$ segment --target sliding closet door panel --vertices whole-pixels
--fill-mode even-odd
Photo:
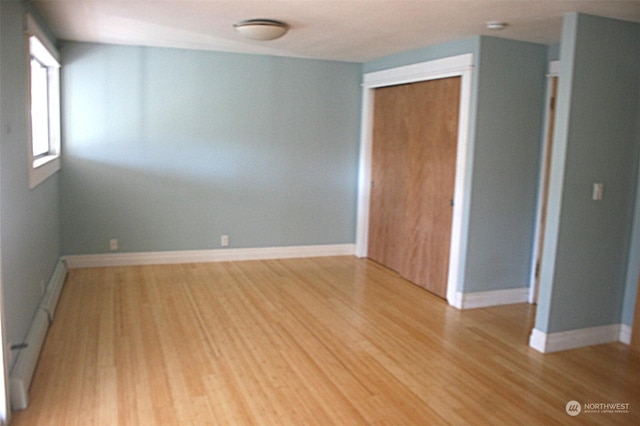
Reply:
[[[409,154],[407,166],[406,197],[405,214],[403,222],[406,248],[404,252],[401,274],[409,280],[444,298],[446,298],[449,260],[456,162],[460,78],[449,78],[412,84],[408,97],[412,106],[409,120]]]
[[[405,102],[404,86],[394,86],[375,90],[373,139],[372,152],[372,171],[368,257],[386,266],[399,272],[402,263],[403,225],[406,196],[404,187],[407,177],[404,165],[407,155],[408,127],[406,121],[407,106]]]

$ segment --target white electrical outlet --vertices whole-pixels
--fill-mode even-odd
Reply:
[[[602,183],[594,183],[593,185],[592,198],[593,200],[598,201],[602,200],[604,195],[604,184]]]
[[[227,247],[229,244],[229,236],[227,235],[222,235],[220,241],[221,246],[223,247]]]
[[[116,239],[111,239],[110,242],[110,249],[111,251],[115,251],[118,250],[118,240]]]

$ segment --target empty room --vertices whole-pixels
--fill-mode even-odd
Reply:
[[[0,5],[0,313],[3,375],[0,387],[0,425],[223,425],[640,424],[640,1],[354,0],[1,0]]]

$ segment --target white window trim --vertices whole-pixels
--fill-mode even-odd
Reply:
[[[60,134],[55,138],[54,143],[50,148],[51,154],[35,159],[33,153],[33,144],[31,138],[31,86],[30,47],[29,38],[34,35],[42,43],[57,62],[60,63],[59,55],[56,48],[31,15],[27,14],[25,17],[25,37],[27,69],[27,103],[28,155],[29,188],[32,189],[60,170],[60,154],[61,150],[60,143]],[[59,124],[56,132],[60,132]]]

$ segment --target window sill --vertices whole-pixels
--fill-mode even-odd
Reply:
[[[33,161],[29,169],[29,188],[32,189],[60,170],[60,155],[48,155],[50,156],[43,157]]]

